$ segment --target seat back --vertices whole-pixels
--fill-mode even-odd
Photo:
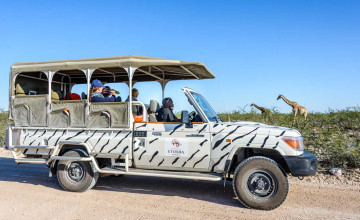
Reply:
[[[86,125],[86,117],[85,112],[86,100],[52,100],[51,106],[49,127],[59,127],[61,128],[64,127],[85,127]]]
[[[160,107],[159,103],[155,100],[150,100],[150,104],[149,109],[150,110],[149,119],[150,122],[157,122],[156,115],[157,112],[159,111]]]
[[[21,96],[16,95],[14,98],[11,112],[14,123],[16,127],[28,127],[26,126],[36,127],[47,126],[47,99],[48,95],[19,95]]]
[[[92,102],[90,105],[89,120],[88,127],[93,128],[125,128],[129,127],[129,102]]]

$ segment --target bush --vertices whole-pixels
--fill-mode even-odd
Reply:
[[[360,168],[360,107],[352,107],[344,110],[336,110],[330,109],[325,113],[309,113],[307,120],[298,116],[297,120],[294,122],[294,117],[292,113],[288,114],[279,113],[276,108],[271,110],[271,114],[264,116],[252,109],[249,113],[241,109],[230,113],[223,113],[218,115],[225,121],[230,120],[252,121],[293,128],[299,131],[303,135],[305,148],[317,156],[321,168],[337,167],[348,168]]]

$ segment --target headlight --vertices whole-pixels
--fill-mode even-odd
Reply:
[[[299,137],[282,137],[282,140],[288,145],[292,148],[300,151],[304,150],[304,147],[303,140],[302,136],[297,136]]]

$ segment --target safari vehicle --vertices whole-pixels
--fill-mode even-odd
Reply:
[[[209,181],[224,181],[232,179],[233,189],[240,202],[246,207],[258,209],[271,210],[282,204],[288,193],[287,173],[296,176],[305,176],[315,174],[317,167],[317,158],[304,149],[302,137],[298,131],[292,129],[245,121],[237,122],[223,122],[201,94],[189,88],[182,89],[187,99],[194,108],[194,112],[181,111],[181,122],[158,122],[155,117],[160,106],[156,100],[151,100],[149,105],[133,100],[131,91],[134,83],[146,81],[158,81],[161,85],[163,98],[166,84],[171,80],[209,79],[216,78],[204,64],[197,62],[189,62],[140,56],[123,56],[118,57],[41,62],[17,63],[11,66],[9,98],[9,119],[14,123],[7,126],[6,146],[11,152],[17,164],[46,164],[50,169],[50,175],[56,175],[61,187],[68,191],[82,192],[92,188],[97,182],[99,175],[132,175],[189,179]],[[123,83],[127,85],[129,90],[129,102],[91,103],[87,94],[82,94],[81,99],[75,100],[61,98],[77,84],[85,84],[88,93],[92,79],[99,79],[103,82]],[[133,106],[142,106],[142,113],[140,117],[133,117]]]

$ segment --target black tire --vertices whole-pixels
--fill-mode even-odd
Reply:
[[[86,161],[70,161],[62,160],[58,162],[57,169],[57,178],[62,188],[67,191],[78,192],[83,192],[90,189],[95,185],[97,181],[99,176],[99,172],[94,172],[92,168],[91,163]],[[75,157],[86,157],[88,156],[84,151],[80,150],[72,150],[67,152],[62,156]]]
[[[280,206],[285,200],[288,194],[289,186],[287,177],[281,166],[274,161],[265,157],[257,156],[248,158],[238,165],[234,173],[233,183],[233,187],[235,194],[238,198],[238,199],[245,207],[250,208],[264,210],[271,210]]]

